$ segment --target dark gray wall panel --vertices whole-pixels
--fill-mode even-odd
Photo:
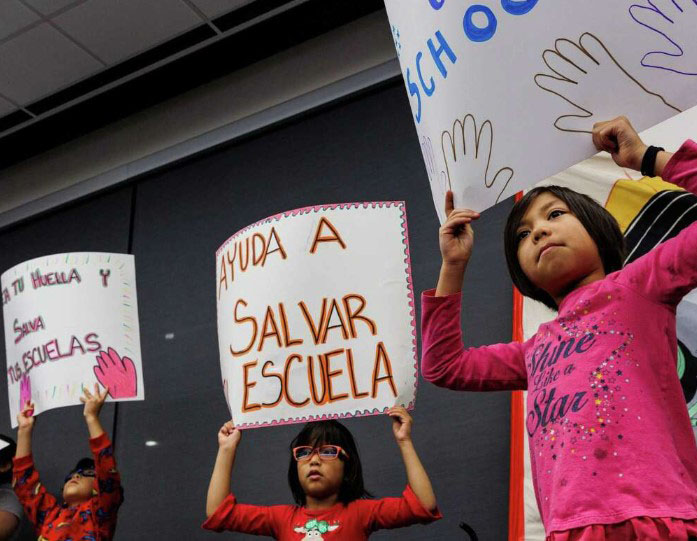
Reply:
[[[438,226],[404,88],[399,84],[359,98],[240,143],[176,165],[138,182],[134,252],[136,256],[141,329],[147,402],[123,404],[119,412],[119,458],[124,476],[133,481],[126,487],[130,503],[121,512],[117,538],[132,541],[156,539],[211,539],[213,535],[198,529],[204,517],[206,491],[217,448],[216,431],[228,416],[221,389],[215,320],[215,250],[231,234],[250,223],[281,211],[312,204],[372,200],[406,200],[416,294],[435,285],[440,261],[437,242]],[[473,394],[443,390],[421,381],[415,413],[414,441],[432,478],[445,519],[434,525],[374,534],[374,539],[466,539],[458,525],[461,519],[473,525],[481,539],[505,539],[507,532],[509,397],[507,393]],[[486,213],[477,225],[477,242],[465,289],[464,327],[468,345],[509,340],[511,332],[511,287],[505,268],[501,238],[509,201]],[[289,442],[300,426],[253,429],[245,432],[233,476],[235,492],[242,501],[262,504],[291,503],[285,478]],[[407,482],[387,418],[373,417],[345,421],[359,442],[368,486],[377,496],[397,495]],[[158,446],[145,447],[146,440],[157,440]]]
[[[49,254],[78,251],[127,252],[132,188],[122,188],[78,203],[41,217],[28,223],[0,232],[0,273],[25,260]],[[88,445],[88,433],[79,406],[48,411],[37,417],[34,433],[33,450],[37,467],[47,488],[56,495],[61,495],[63,477],[75,464],[78,458],[91,455]],[[7,398],[7,377],[2,385],[3,393],[0,399],[0,432],[16,438],[16,432],[11,429]],[[105,404],[101,416],[105,429],[111,435],[113,427],[114,405]],[[0,332],[0,354],[2,358],[2,367],[6,366],[4,336]]]

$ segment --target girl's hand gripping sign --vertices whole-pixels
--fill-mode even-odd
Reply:
[[[395,405],[414,406],[417,375],[415,317],[405,207],[403,202],[377,202],[318,206],[295,210],[267,218],[236,233],[219,248],[216,255],[216,290],[221,370],[225,394],[235,425],[241,428],[381,413]]]

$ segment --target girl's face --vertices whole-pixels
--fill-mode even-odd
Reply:
[[[315,499],[320,500],[339,493],[343,481],[344,473],[344,461],[340,458],[328,460],[319,458],[319,453],[315,450],[312,454],[309,459],[298,461],[297,466],[298,476],[301,487],[306,495]]]
[[[596,245],[580,221],[570,211],[566,203],[549,192],[542,192],[529,206],[516,232],[519,241],[517,255],[522,270],[534,285],[550,294],[558,303],[569,290],[605,277],[603,264]]]

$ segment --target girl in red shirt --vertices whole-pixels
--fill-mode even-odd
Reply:
[[[388,411],[393,421],[393,432],[404,461],[409,483],[400,498],[369,499],[370,495],[364,487],[360,458],[352,434],[340,423],[333,420],[307,423],[290,445],[289,484],[297,505],[258,506],[237,503],[230,487],[230,477],[241,433],[231,422],[225,423],[218,433],[219,449],[207,496],[205,529],[220,531],[226,530],[270,536],[280,541],[366,540],[374,530],[401,527],[417,523],[425,524],[441,518],[431,484],[414,448],[411,438],[412,418],[404,407],[395,407]]]

